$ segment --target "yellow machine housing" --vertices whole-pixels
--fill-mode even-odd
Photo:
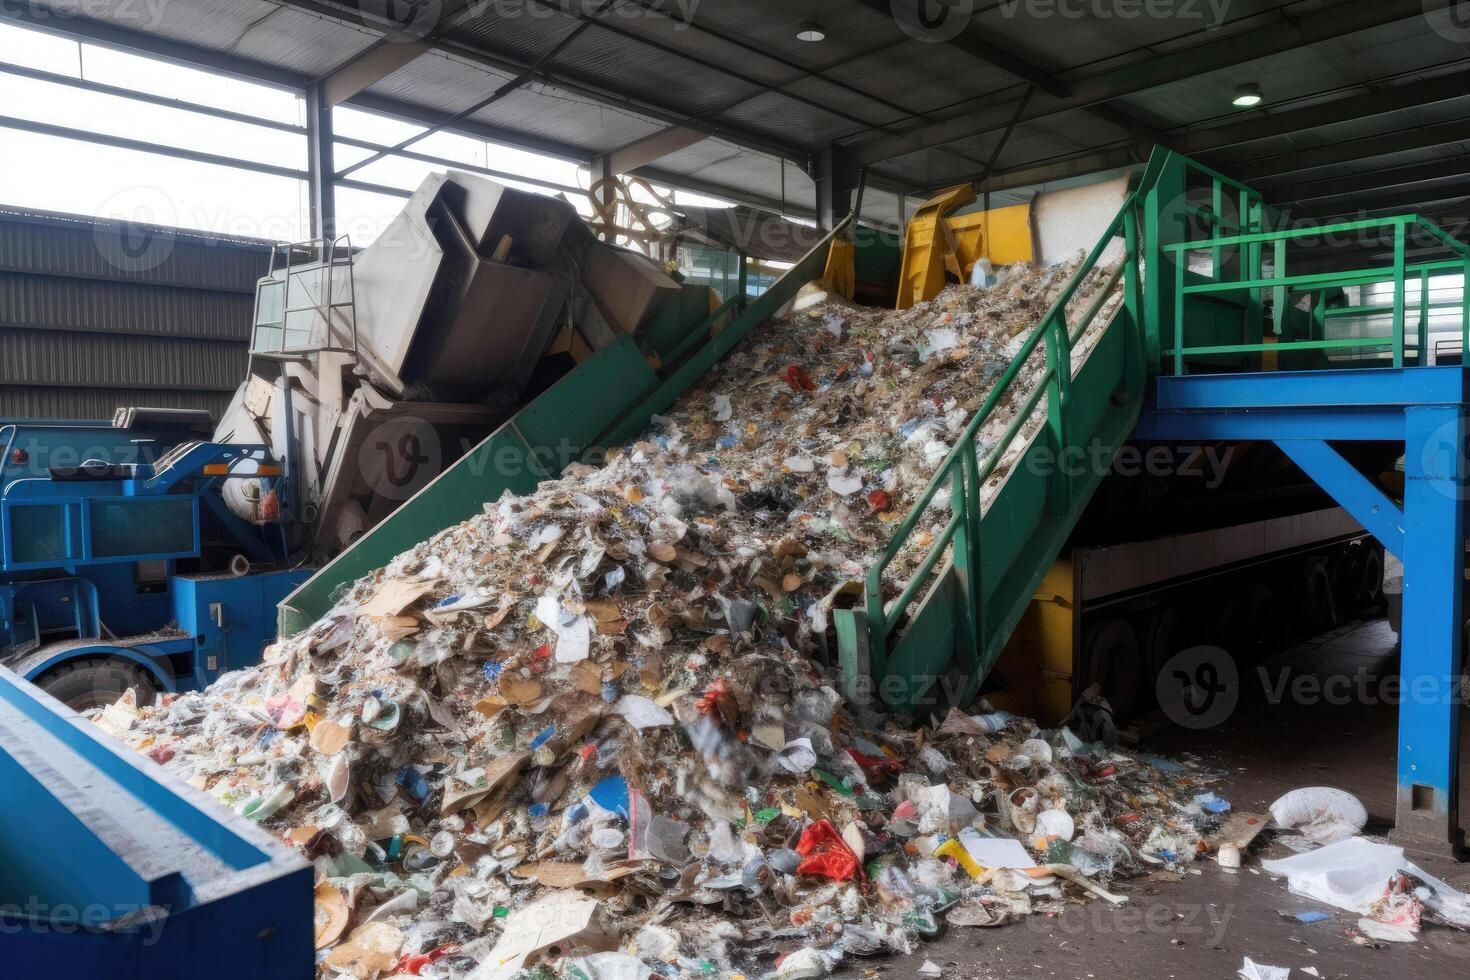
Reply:
[[[945,190],[924,203],[909,222],[905,234],[896,308],[905,309],[937,295],[946,283],[946,273],[962,282],[967,281],[977,260],[985,258],[998,265],[1033,261],[1035,250],[1030,203],[956,215],[954,212],[973,203],[977,197],[971,184],[962,184]]]

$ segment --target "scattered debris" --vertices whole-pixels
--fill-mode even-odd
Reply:
[[[1246,956],[1238,974],[1244,980],[1288,980],[1291,972],[1289,968],[1256,963]]]
[[[1072,269],[1008,270],[986,291],[955,287],[903,313],[829,304],[763,327],[631,444],[612,451],[600,468],[576,463],[526,496],[506,495],[346,589],[318,624],[270,649],[262,666],[227,674],[206,692],[166,696],[118,729],[138,750],[171,749],[165,768],[283,837],[316,865],[321,976],[366,979],[427,968],[446,980],[501,980],[541,963],[568,980],[619,980],[756,971],[789,980],[827,976],[845,957],[914,950],[944,924],[987,927],[1088,899],[1127,900],[1107,886],[1148,869],[1182,868],[1211,849],[1230,807],[1203,788],[1214,776],[1190,764],[1158,762],[979,705],[928,728],[842,699],[823,656],[830,620],[1005,366]],[[980,436],[992,448],[1033,374]],[[942,500],[921,522],[919,538],[939,533],[948,519]],[[918,545],[890,567],[899,578],[919,560]],[[1104,271],[1074,301],[1090,306]]]
[[[1284,829],[1295,830],[1317,844],[1331,844],[1356,836],[1369,819],[1366,810],[1356,798],[1343,790],[1327,787],[1310,787],[1290,791],[1272,804],[1270,810],[1275,824]]]
[[[1402,848],[1355,837],[1304,854],[1262,863],[1266,871],[1286,877],[1290,891],[1359,915],[1358,928],[1367,941],[1408,942],[1416,939],[1424,921],[1461,929],[1470,929],[1470,897],[1423,871],[1405,858]]]

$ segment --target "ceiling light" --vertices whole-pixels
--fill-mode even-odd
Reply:
[[[1242,108],[1254,107],[1260,104],[1263,99],[1259,85],[1254,83],[1246,83],[1237,87],[1232,102],[1234,106]]]
[[[827,35],[825,29],[818,22],[804,22],[800,26],[796,36],[799,41],[814,43],[825,40]]]

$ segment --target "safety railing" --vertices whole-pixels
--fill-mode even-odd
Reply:
[[[349,237],[345,234],[333,239],[318,239],[297,243],[280,243],[272,249],[270,270],[257,286],[251,353],[261,355],[296,355],[326,351],[356,354],[358,349],[353,252]],[[336,343],[340,334],[350,340],[350,345]],[[277,260],[284,255],[284,265],[278,268]]]
[[[1052,306],[1027,337],[916,502],[896,528],[880,558],[867,570],[864,593],[870,663],[875,677],[886,671],[890,641],[908,606],[922,595],[951,544],[963,549],[964,566],[973,572],[965,616],[977,642],[983,635],[982,590],[979,579],[981,552],[982,487],[1008,453],[1045,394],[1047,403],[1044,423],[1060,446],[1067,445],[1069,393],[1072,376],[1072,348],[1082,338],[1126,275],[1125,298],[1138,287],[1138,231],[1134,192],[1127,199]],[[893,601],[885,603],[882,590],[885,570],[911,541],[915,531],[937,495],[947,484],[951,495],[950,520],[929,545],[908,581]],[[1016,385],[1026,364],[1044,340],[1045,365],[1033,390],[1028,393],[994,445],[983,450],[977,437],[1007,393]],[[1073,325],[1068,323],[1068,307],[1110,246],[1121,234],[1125,253],[1099,293]],[[1055,480],[1070,481],[1064,468],[1057,468]],[[1058,493],[1070,497],[1070,487],[1061,487]]]
[[[1406,284],[1418,280],[1420,292],[1420,320],[1416,339],[1421,363],[1428,348],[1429,312],[1436,304],[1426,302],[1433,277],[1456,273],[1470,280],[1470,246],[1455,239],[1428,219],[1412,214],[1340,222],[1321,226],[1257,232],[1167,244],[1163,247],[1172,257],[1175,299],[1173,306],[1172,347],[1165,351],[1166,364],[1172,361],[1173,374],[1185,374],[1185,358],[1312,351],[1341,353],[1388,349],[1394,368],[1405,365]],[[1187,297],[1195,296],[1258,295],[1258,291],[1271,290],[1277,333],[1281,333],[1291,293],[1383,285],[1391,292],[1391,302],[1330,309],[1318,306],[1313,319],[1320,324],[1346,316],[1388,314],[1388,335],[1322,337],[1189,346],[1184,338],[1189,315]],[[1288,245],[1309,240],[1385,230],[1392,232],[1393,260],[1388,266],[1291,274],[1288,265]],[[1189,282],[1188,254],[1210,249],[1218,257],[1222,248],[1242,249],[1247,261],[1239,262],[1233,277],[1225,274],[1217,260],[1207,281]],[[1453,257],[1446,261],[1409,265],[1405,258],[1411,230],[1423,232],[1432,243],[1449,251]],[[1458,301],[1461,347],[1470,335],[1470,292],[1462,286]],[[1264,253],[1269,249],[1274,257],[1269,276],[1263,273]],[[1455,304],[1445,303],[1440,308],[1453,308]]]

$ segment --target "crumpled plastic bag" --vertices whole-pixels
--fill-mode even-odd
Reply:
[[[1271,804],[1270,810],[1275,823],[1282,828],[1295,830],[1317,843],[1330,844],[1345,840],[1358,834],[1366,823],[1368,816],[1365,808],[1354,796],[1342,790],[1328,787],[1310,787],[1290,791]]]
[[[798,874],[818,875],[839,881],[851,879],[858,871],[859,859],[830,821],[824,819],[809,825],[803,830],[795,850],[803,859],[796,869]]]

